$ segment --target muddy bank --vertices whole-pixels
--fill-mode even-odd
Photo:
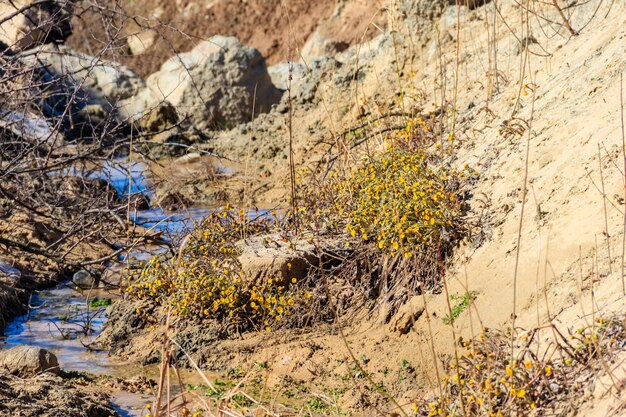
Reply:
[[[110,254],[113,250],[102,242],[91,240],[80,241],[80,236],[61,241],[62,234],[50,220],[44,217],[30,216],[24,212],[17,210],[8,219],[0,221],[0,334],[10,320],[27,312],[30,298],[33,291],[49,288],[71,278],[73,274],[82,268],[84,264],[89,264]],[[103,263],[99,262],[90,268],[96,274],[103,272]],[[65,250],[69,252],[72,247],[71,253],[62,254]]]
[[[28,416],[49,417],[119,417],[118,413],[109,406],[108,398],[105,394],[98,392],[85,381],[76,379],[69,380],[47,373],[28,379],[23,379],[13,376],[0,373],[0,416],[24,417]]]

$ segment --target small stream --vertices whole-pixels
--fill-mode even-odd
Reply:
[[[0,342],[3,348],[25,345],[37,346],[51,351],[56,355],[64,372],[82,372],[98,375],[107,375],[124,379],[140,376],[155,378],[140,366],[118,361],[108,356],[107,352],[90,350],[86,348],[100,333],[106,320],[104,307],[88,308],[85,302],[85,294],[68,284],[62,284],[50,290],[35,293],[31,300],[32,309],[29,314],[16,318],[4,329],[4,336],[0,337]],[[144,405],[151,400],[150,396],[125,392],[118,392],[111,397],[111,405],[123,417],[139,417],[145,415],[143,411]],[[91,295],[102,297],[111,296],[101,290]]]
[[[31,345],[49,350],[56,355],[63,370],[110,376],[123,379],[128,379],[141,376],[151,379],[157,379],[159,370],[157,366],[142,366],[117,360],[109,356],[106,351],[96,351],[85,348],[100,334],[106,321],[106,309],[102,307],[89,307],[86,303],[87,294],[75,287],[70,282],[49,290],[34,293],[30,303],[32,308],[28,314],[17,318],[9,323],[0,339],[0,347],[5,348],[21,345]],[[192,229],[194,223],[209,214],[212,210],[201,208],[193,208],[176,212],[168,212],[158,209],[153,209],[137,212],[132,218],[136,224],[162,232],[164,237],[174,239]],[[89,173],[87,177],[107,180],[122,197],[139,193],[151,198],[152,194],[146,175],[146,166],[140,163],[129,164],[123,161],[115,161],[99,171]],[[145,404],[152,401],[152,396],[120,391],[111,397],[111,404],[122,417],[137,417],[146,415]],[[92,298],[116,298],[105,290],[97,290],[88,295]],[[201,383],[198,376],[186,371],[183,375],[185,382],[193,384]],[[151,256],[150,252],[140,250],[130,256],[140,260],[145,260]]]

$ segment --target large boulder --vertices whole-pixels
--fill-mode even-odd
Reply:
[[[0,3],[0,30],[0,41],[7,45],[14,50],[25,50],[45,43],[56,42],[62,42],[70,36],[72,32],[71,20],[73,16],[74,0],[52,0],[43,2],[31,0],[13,0]]]
[[[241,251],[238,259],[241,264],[244,275],[249,278],[252,282],[259,283],[269,278],[274,279],[279,279],[284,282],[288,282],[293,278],[300,280],[306,277],[312,265],[318,265],[315,245],[305,240],[294,242],[287,241],[278,234],[268,234],[270,235],[254,236],[236,243],[237,248]]]
[[[13,112],[14,116],[22,112],[30,112],[35,116],[25,116],[19,126],[23,133],[44,133],[43,124],[34,121],[36,117],[42,116],[47,124],[52,127],[55,133],[60,132],[66,140],[89,140],[100,135],[113,117],[110,105],[104,100],[66,75],[57,72],[46,63],[38,60],[33,56],[29,56],[23,59],[16,59],[14,71],[16,75],[13,84],[13,88],[20,88],[26,93],[18,101],[7,103],[14,107]],[[23,129],[26,121],[35,128]],[[51,139],[54,143],[56,137]]]
[[[0,369],[8,370],[8,373],[24,378],[33,377],[40,373],[46,372],[50,372],[54,374],[59,374],[60,370],[58,361],[55,355],[47,350],[32,346],[18,346],[5,350],[0,350]]]
[[[35,56],[43,64],[55,72],[88,90],[94,95],[112,105],[123,99],[127,99],[138,94],[145,86],[144,80],[128,67],[75,51],[64,45],[55,45],[49,44],[24,53],[28,56]]]
[[[217,130],[226,129],[252,120],[254,105],[254,114],[267,112],[281,99],[281,92],[272,84],[264,58],[258,50],[241,44],[236,38],[231,37],[215,36],[209,40],[200,43],[192,51],[174,56],[164,63],[159,71],[147,79],[148,90],[140,97],[134,99],[134,104],[129,104],[129,108],[136,110],[154,108],[164,101],[168,101],[175,106],[181,117],[189,117],[191,122],[200,129]]]

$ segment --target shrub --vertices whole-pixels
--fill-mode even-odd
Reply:
[[[464,237],[465,231],[463,219],[465,210],[460,187],[461,181],[466,173],[457,171],[445,164],[434,166],[430,163],[428,153],[419,150],[412,152],[394,146],[385,151],[379,156],[369,162],[353,176],[349,179],[347,190],[353,200],[348,213],[348,223],[346,227],[351,236],[360,236],[363,240],[375,242],[378,248],[394,254],[400,253],[407,257],[413,256],[415,252],[431,247],[442,247],[445,251]]]
[[[382,130],[394,130],[380,142],[379,150],[362,149],[360,163],[356,147],[381,135],[362,133],[356,144],[342,143],[337,146],[347,151],[330,158],[331,165],[299,180],[299,224],[308,226],[315,234],[332,236],[352,251],[349,255],[342,256],[341,266],[334,270],[333,279],[329,284],[337,288],[346,285],[358,288],[350,300],[335,300],[339,306],[360,305],[367,299],[385,298],[386,314],[391,316],[405,300],[405,294],[438,289],[447,259],[464,238],[468,237],[473,224],[468,217],[469,186],[479,173],[467,166],[459,168],[454,166],[456,143],[452,139],[441,141],[441,136],[432,132],[442,129],[442,117],[431,115],[410,119],[404,117],[387,121],[391,126]]]
[[[268,331],[275,327],[311,294],[302,291],[298,292],[292,289],[296,282],[295,278],[285,282],[278,278],[270,278],[263,282],[253,282],[245,276],[237,259],[239,252],[234,243],[240,237],[267,232],[273,221],[267,217],[250,220],[243,214],[227,210],[209,216],[194,228],[179,256],[168,260],[156,257],[147,263],[133,284],[126,289],[127,293],[139,299],[150,299],[157,306],[168,306],[173,314],[192,319],[203,319],[210,318],[223,320],[240,328],[263,328]]]
[[[380,250],[391,255],[400,254],[408,258],[420,253],[435,252],[442,258],[468,234],[467,222],[466,183],[479,174],[466,166],[460,170],[453,166],[455,144],[452,136],[443,144],[440,136],[433,133],[436,127],[442,128],[442,117],[429,114],[391,122],[393,133],[384,136],[382,151],[367,155],[355,168],[352,163],[337,164],[334,169],[319,177],[313,176],[300,181],[304,210],[303,223],[316,224],[319,229],[337,231],[345,227],[351,238],[371,243]],[[341,147],[348,148],[349,144],[343,143]],[[396,123],[400,123],[401,128],[396,128]]]

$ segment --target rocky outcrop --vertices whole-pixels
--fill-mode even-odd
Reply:
[[[126,105],[129,111],[142,112],[155,107],[161,102],[168,101],[175,106],[181,117],[188,117],[191,122],[200,129],[219,130],[232,127],[251,120],[254,114],[268,112],[280,99],[281,93],[272,83],[264,60],[259,51],[241,44],[236,38],[217,36],[199,44],[191,51],[174,56],[164,63],[159,71],[147,78],[147,88],[142,94]]]
[[[55,355],[47,350],[31,346],[18,346],[10,349],[0,351],[0,369],[3,369],[14,375],[24,378],[33,377],[40,373],[46,372],[50,372],[54,374],[59,374],[60,370],[58,361]]]
[[[388,25],[391,30],[400,34],[406,38],[416,41],[420,34],[434,26],[433,23],[443,14],[446,7],[455,6],[457,5],[457,0],[390,0],[388,7]],[[464,7],[471,9],[481,6],[489,2],[491,0],[459,0],[458,5]]]
[[[22,50],[29,49],[42,44],[54,42],[62,42],[72,34],[71,18],[73,17],[74,0],[52,0],[43,2],[31,0],[16,0],[11,2],[3,1],[0,5],[0,41],[13,50]]]

